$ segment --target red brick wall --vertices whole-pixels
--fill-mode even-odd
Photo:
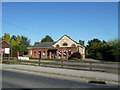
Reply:
[[[28,55],[31,56],[33,57],[31,58],[39,58],[39,51],[41,51],[41,58],[47,58],[47,50],[49,49],[45,48],[37,48],[35,49],[29,49],[29,51]],[[46,55],[44,56],[43,57],[43,53],[45,50]],[[30,53],[32,50],[32,56]]]
[[[78,48],[76,47],[62,47],[58,48],[57,52],[60,51],[62,51],[62,56],[60,58],[64,59],[68,59],[68,50],[71,50],[72,54],[73,53],[78,51]],[[63,51],[67,51],[66,54],[66,56],[63,55]],[[57,59],[59,57],[57,54]]]
[[[39,58],[39,51],[41,51],[41,58],[50,58],[50,56],[48,57],[48,50],[53,48],[36,48],[36,49],[29,49],[29,54],[27,55],[32,56],[32,58]],[[56,58],[58,58],[60,56],[58,55],[58,51],[62,51],[62,56],[60,58],[62,58],[62,59],[68,59],[68,50],[71,50],[72,53],[78,52],[78,47],[59,47],[59,48],[56,48],[58,50],[56,51],[57,53],[56,53],[57,55],[56,55],[57,57]],[[64,51],[67,51],[66,56],[63,55],[63,53]],[[43,56],[43,53],[45,51],[46,54],[45,54],[45,56]],[[32,55],[30,55],[30,51],[32,50]],[[54,48],[55,49],[55,48]]]

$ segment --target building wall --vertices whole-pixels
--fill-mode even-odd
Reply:
[[[78,52],[78,49],[80,52],[84,60],[85,55],[84,53],[85,53],[85,48],[81,48],[81,47],[59,47],[59,48],[56,48],[58,50],[56,51],[56,58],[58,58],[58,59],[68,59],[68,52],[70,50],[72,55],[73,53]],[[36,49],[29,49],[29,53],[28,54],[29,56],[32,56],[32,58],[39,58],[39,50],[41,52],[41,57],[40,58],[45,58],[46,59],[46,58],[52,58],[50,56],[51,53],[49,52],[49,56],[48,56],[48,50],[50,50],[51,48],[36,48]],[[61,56],[59,56],[59,51],[62,52],[62,55]],[[65,50],[66,51],[66,55],[63,54]],[[45,52],[45,55],[42,53]],[[53,49],[53,48],[52,48]]]
[[[45,48],[36,48],[34,49],[29,49],[29,51],[28,55],[31,56],[33,57],[31,58],[39,58],[39,54],[41,53],[41,58],[47,58],[47,50],[49,49]],[[45,55],[43,55],[43,52],[45,52]],[[40,52],[39,53],[39,51],[40,51]]]
[[[53,45],[53,47],[56,47],[56,45],[59,45],[59,47],[71,47],[72,44],[75,44],[77,46],[80,44],[77,44],[66,36],[65,36],[61,38],[58,42]],[[63,43],[67,43],[69,45],[67,46],[63,46]]]
[[[59,49],[58,47],[57,54],[57,58],[68,59],[69,54],[68,53],[69,49],[71,51],[71,55],[72,54],[78,51],[78,48],[76,47],[60,47]],[[62,56],[61,57],[58,55],[59,51],[62,51]],[[63,56],[65,55],[63,54],[65,50],[66,52],[66,56]]]
[[[2,44],[2,48],[11,48],[11,46],[5,41],[3,41]]]

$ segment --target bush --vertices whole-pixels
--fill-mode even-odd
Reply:
[[[27,57],[32,58],[32,56],[27,55],[23,55],[23,57]]]
[[[8,64],[16,64],[17,62],[17,60],[5,60],[1,63]]]
[[[78,52],[76,52],[72,54],[68,59],[69,60],[73,59],[76,60],[83,58],[82,57],[80,53]]]
[[[3,57],[3,60],[17,60],[17,57]]]

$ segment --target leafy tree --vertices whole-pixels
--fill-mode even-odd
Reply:
[[[12,45],[12,50],[15,51],[21,51],[21,49],[20,45],[14,45],[13,47]]]
[[[22,36],[21,35],[21,39],[20,43],[21,49],[19,50],[24,52],[25,55],[26,53],[27,55],[28,51],[27,47],[30,46],[30,39],[26,38],[28,37]]]
[[[18,38],[14,35],[10,38],[10,42],[12,42],[12,40],[16,40]]]
[[[88,41],[88,45],[86,46],[88,57],[98,59],[96,58],[101,56],[99,56],[100,54],[100,49],[102,46],[102,42],[98,39],[94,38],[93,40]]]
[[[20,45],[27,46],[27,47],[30,46],[30,39],[26,38],[28,37],[22,36],[21,37]]]
[[[5,33],[3,37],[3,41],[4,40],[8,43],[10,44],[10,34]]]
[[[20,43],[22,39],[19,35],[15,38],[17,39],[15,41],[12,37],[11,41],[12,49],[14,51],[20,51],[21,49]]]
[[[101,56],[101,60],[102,59],[110,61],[119,61],[120,55],[120,40],[117,39],[108,41],[107,42],[103,40],[104,41],[100,41],[99,39],[95,39],[88,41],[88,45],[86,47],[87,51],[86,49],[86,53],[87,57],[92,58],[98,59],[100,58],[97,58]]]
[[[41,42],[53,42],[54,40],[48,35],[46,35],[45,38],[42,39]]]
[[[115,58],[115,61],[119,61],[120,53],[120,40],[118,39],[113,39],[115,40],[111,40],[106,43],[112,48],[108,51],[112,52],[112,54]]]
[[[12,36],[11,39],[11,44],[14,52],[15,51],[21,51],[25,53],[26,55],[28,52],[27,47],[30,46],[30,39],[28,39],[28,38],[24,36],[19,36],[19,34],[16,38],[16,36]]]
[[[22,39],[19,35],[16,37],[16,40],[12,39],[11,40],[11,44],[12,46],[17,45],[19,45]]]
[[[100,47],[99,51],[102,55],[102,59],[105,60],[113,61],[114,59],[114,57],[111,51],[112,49],[112,47],[106,42],[107,43],[102,42],[102,46]]]
[[[84,42],[86,41],[80,40],[79,41],[80,45],[84,46]]]
[[[14,34],[11,38],[11,40],[16,40],[17,38]]]
[[[21,42],[22,38],[18,35],[16,39],[17,43],[19,44]]]

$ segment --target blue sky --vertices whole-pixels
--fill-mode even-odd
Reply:
[[[31,44],[35,44],[33,43],[41,40],[41,39],[47,35],[50,35],[56,42],[62,35],[66,34],[76,41],[78,42],[79,39],[84,40],[86,45],[89,39],[90,40],[94,38],[97,38],[101,40],[105,40],[107,41],[118,37],[118,3],[116,2],[68,2],[65,3],[61,2],[35,2],[37,3],[31,2],[19,2],[17,3],[13,2],[5,3],[5,2],[1,5],[3,5],[2,10],[2,17],[3,21],[2,30],[2,35],[5,33],[10,33],[12,37],[12,35],[21,35],[26,36],[31,40]]]

